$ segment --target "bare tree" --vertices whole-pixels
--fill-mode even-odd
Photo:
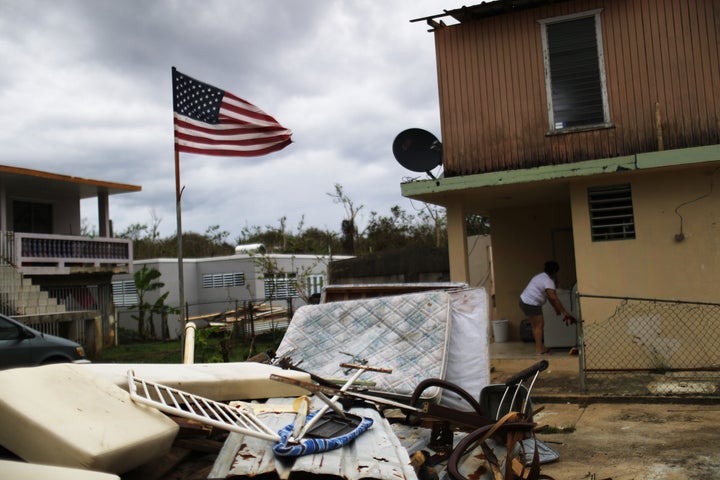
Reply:
[[[436,207],[429,204],[425,204],[422,211],[419,214],[421,221],[426,221],[432,224],[435,237],[435,247],[441,247],[444,243],[443,238],[443,234],[447,229],[447,221],[445,209],[440,207]]]
[[[204,236],[209,242],[215,245],[222,245],[225,241],[225,240],[229,235],[229,231],[221,230],[219,225],[215,224],[207,228]]]
[[[282,216],[279,220],[279,232],[282,244],[282,252],[287,252],[287,237],[286,230],[287,216]]]
[[[355,248],[359,234],[356,221],[358,215],[364,206],[362,205],[356,206],[354,202],[344,192],[342,185],[335,183],[335,193],[326,193],[332,198],[333,203],[343,205],[346,215],[341,224],[342,230],[342,234],[344,238],[343,243],[345,245],[346,253],[355,254]]]
[[[150,210],[151,224],[149,230],[149,235],[152,242],[159,240],[160,236],[159,226],[162,220],[158,215],[154,208]]]
[[[130,225],[127,229],[122,232],[118,234],[119,237],[129,239],[133,241],[137,241],[144,237],[144,232],[147,232],[148,228],[146,224],[135,223]]]

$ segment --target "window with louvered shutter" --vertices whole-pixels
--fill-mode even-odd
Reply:
[[[264,277],[264,293],[266,299],[295,298],[300,297],[297,291],[296,274],[278,274]]]
[[[202,274],[202,284],[203,288],[221,288],[242,286],[245,285],[244,272],[233,272],[229,273]]]
[[[592,242],[601,241],[635,239],[635,233],[634,218],[631,188],[629,184],[588,188],[588,195]]]
[[[576,15],[555,18],[541,21],[542,25],[550,131],[562,131],[570,129],[597,126],[607,126],[609,119],[602,50],[599,10]]]
[[[125,280],[121,281],[112,281],[112,289],[113,303],[119,307],[128,307],[137,305],[139,301],[136,287],[135,286],[134,280]]]

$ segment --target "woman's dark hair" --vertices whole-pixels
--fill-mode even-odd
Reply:
[[[556,261],[552,260],[550,261],[545,262],[544,267],[544,272],[548,274],[549,275],[551,275],[558,272],[560,268],[558,263]]]

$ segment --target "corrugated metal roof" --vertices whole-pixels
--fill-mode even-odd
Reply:
[[[460,23],[476,20],[497,15],[505,14],[541,6],[550,3],[557,3],[568,0],[494,0],[470,6],[463,6],[459,8],[450,10],[444,10],[444,13],[423,17],[411,20],[411,22],[425,21],[430,25],[436,28],[443,26],[434,20],[446,17],[451,17]]]
[[[393,431],[388,421],[374,408],[354,408],[349,411],[356,415],[372,418],[374,422],[372,427],[348,445],[342,448],[325,453],[303,456],[293,459],[276,457],[272,451],[270,442],[235,433],[229,435],[208,477],[212,479],[238,479],[254,477],[261,475],[271,478],[286,479],[312,476],[340,478],[351,480],[376,479],[393,480],[418,480],[407,452]],[[261,416],[262,421],[273,428],[278,430],[294,421],[295,415],[291,414],[270,414]],[[292,403],[293,398],[269,399],[268,404],[288,405]],[[323,405],[317,399],[313,399],[312,409],[319,408]]]

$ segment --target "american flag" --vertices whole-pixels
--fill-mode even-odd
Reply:
[[[280,150],[290,144],[292,132],[278,123],[275,119],[254,105],[230,93],[182,74],[172,67],[175,144],[178,151],[208,155],[249,157],[263,155]]]

